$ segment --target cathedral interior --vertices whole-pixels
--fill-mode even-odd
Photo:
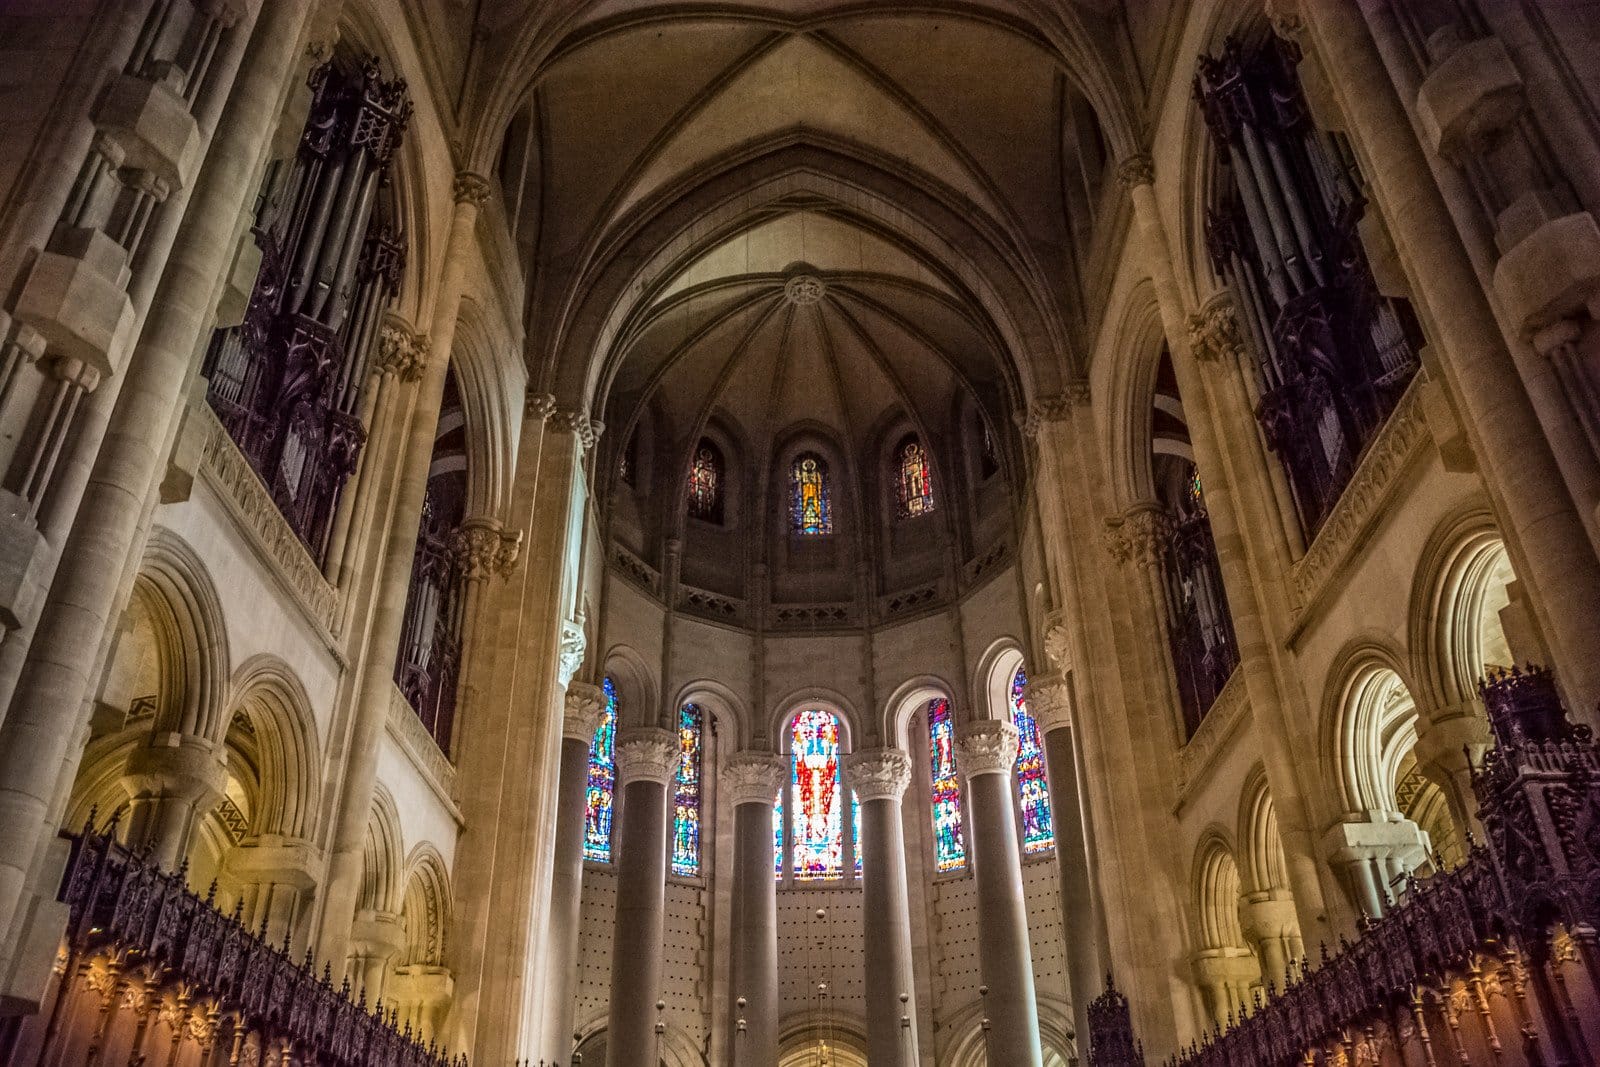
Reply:
[[[1557,0],[8,0],[0,3],[0,1063],[10,1067],[1438,1067],[1584,1067],[1600,1063],[1600,433],[1600,2]]]

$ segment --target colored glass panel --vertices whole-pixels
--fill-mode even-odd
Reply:
[[[796,715],[791,728],[791,795],[793,799],[791,838],[794,876],[798,879],[838,878],[843,872],[843,812],[840,771],[840,733],[837,719],[830,712],[811,708]]]
[[[1025,669],[1019,667],[1013,679],[1011,689],[1012,717],[1019,734],[1016,779],[1019,796],[1025,854],[1041,854],[1054,848],[1053,820],[1041,737],[1037,722],[1028,710],[1024,696],[1026,681]]]
[[[774,853],[775,857],[774,866],[776,877],[781,881],[784,871],[784,802],[785,790],[781,787],[778,793],[774,809],[773,822]]]
[[[617,699],[614,684],[609,677],[602,682],[606,706],[590,747],[587,782],[584,856],[587,861],[611,862],[613,807],[616,781],[615,758],[615,737],[617,713]]]
[[[926,514],[935,509],[931,471],[926,451],[917,437],[913,435],[904,439],[897,450],[898,475],[897,479],[899,514],[901,518],[910,518]]]
[[[791,471],[791,512],[793,533],[803,536],[824,535],[833,533],[830,494],[826,464],[817,455],[805,454],[796,459]]]
[[[711,522],[721,523],[723,514],[721,490],[722,472],[722,458],[715,445],[703,439],[695,451],[690,471],[688,487],[690,515]]]
[[[679,717],[679,763],[674,785],[674,830],[672,856],[672,871],[677,876],[694,877],[700,873],[700,815],[703,721],[703,712],[699,706],[691,703],[681,707]]]
[[[931,701],[928,707],[932,784],[931,793],[937,869],[941,873],[961,869],[965,863],[962,802],[959,778],[954,751],[954,727],[952,710],[948,700],[940,698]]]
[[[858,796],[852,792],[851,796],[852,812],[852,838],[854,860],[853,864],[855,874],[859,876],[862,872],[863,866],[861,836],[861,810]]]

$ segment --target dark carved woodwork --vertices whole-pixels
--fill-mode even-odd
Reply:
[[[1227,166],[1226,188],[1207,220],[1207,246],[1214,270],[1234,286],[1240,313],[1259,361],[1257,417],[1267,443],[1285,467],[1303,526],[1312,534],[1320,527],[1352,476],[1361,453],[1381,427],[1418,368],[1419,330],[1406,303],[1379,294],[1358,230],[1365,208],[1359,176],[1334,136],[1317,128],[1308,116],[1295,69],[1299,56],[1293,45],[1273,37],[1250,48],[1231,38],[1217,57],[1202,57],[1194,88],[1217,153]]]
[[[1106,989],[1089,1004],[1087,1011],[1089,1027],[1089,1062],[1097,1067],[1140,1067],[1144,1064],[1143,1049],[1134,1037],[1128,1001],[1115,987],[1112,976],[1108,974]]]
[[[247,930],[237,917],[225,914],[189,888],[182,873],[162,871],[138,853],[117,844],[112,833],[88,829],[74,838],[59,897],[69,910],[66,977],[72,978],[86,961],[98,959],[114,963],[123,979],[137,975],[148,993],[160,997],[171,991],[195,1017],[214,1020],[202,1049],[216,1042],[216,1021],[230,1030],[229,1039],[254,1040],[259,1049],[292,1049],[293,1064],[312,1067],[465,1067],[466,1056],[451,1057],[396,1028],[393,1014],[350,1000],[348,980],[335,987],[327,965],[318,973],[308,956],[301,962]],[[172,1058],[182,1042],[174,1040]]]
[[[296,159],[272,168],[258,204],[254,236],[263,260],[243,323],[215,335],[206,362],[210,403],[235,442],[268,487],[289,524],[317,559],[325,554],[339,495],[355,467],[367,433],[358,415],[359,398],[382,311],[395,296],[404,268],[404,247],[395,228],[378,219],[378,192],[388,183],[392,161],[412,110],[403,79],[385,80],[375,58],[351,72],[332,60],[312,73],[313,102]]]
[[[1452,1008],[1440,999],[1453,989],[1482,991],[1481,971],[1492,968],[1508,976],[1526,1019],[1502,1039],[1521,1044],[1521,1056],[1507,1062],[1550,1064],[1586,1063],[1584,1019],[1595,1020],[1600,1000],[1600,750],[1588,727],[1569,722],[1549,672],[1533,668],[1500,673],[1480,687],[1497,743],[1472,776],[1487,841],[1474,847],[1463,864],[1423,880],[1409,879],[1405,896],[1380,919],[1364,921],[1360,936],[1312,965],[1302,960],[1281,992],[1272,987],[1225,1029],[1213,1031],[1172,1060],[1174,1067],[1294,1067],[1348,1063],[1408,1063],[1407,1048],[1419,1059],[1435,1063],[1436,1045],[1460,1040],[1457,1023],[1440,1021]],[[1115,991],[1110,989],[1091,1018],[1091,1064],[1095,1067],[1128,1067],[1131,1030],[1123,1036]],[[1557,944],[1568,945],[1566,962],[1554,958]],[[1478,1062],[1462,1051],[1456,1062]]]

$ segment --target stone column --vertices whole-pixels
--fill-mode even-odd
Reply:
[[[1305,953],[1293,897],[1280,886],[1246,894],[1240,910],[1241,925],[1246,938],[1256,949],[1263,978],[1274,983],[1280,990],[1287,985],[1289,962],[1299,960]]]
[[[479,209],[490,193],[487,179],[464,171],[454,181],[455,206],[433,311],[429,358],[420,379],[410,422],[399,457],[400,476],[377,576],[375,597],[359,686],[356,690],[346,745],[343,781],[330,858],[327,899],[318,944],[323,956],[342,958],[362,881],[365,834],[376,784],[378,753],[391,698],[394,664],[398,651],[439,414],[469,261],[473,257]]]
[[[211,744],[199,738],[165,735],[135,750],[130,756],[121,783],[131,798],[127,841],[151,848],[150,858],[161,867],[172,871],[186,858],[196,815],[209,809],[223,794],[228,774]]]
[[[116,598],[129,543],[136,532],[147,493],[165,457],[152,427],[166,426],[181,398],[197,345],[212,310],[207,299],[232,256],[234,226],[254,188],[253,176],[267,145],[286,81],[292,76],[310,0],[287,0],[265,6],[232,88],[225,121],[219,127],[185,215],[138,344],[127,363],[126,376],[26,658],[0,732],[0,975],[8,975],[20,920],[36,900],[54,898],[54,873],[39,871],[43,846],[55,839],[47,812],[61,772],[77,768],[66,752],[84,710],[94,656]]]
[[[620,805],[615,854],[618,870],[608,1031],[608,1062],[619,1066],[656,1064],[655,1003],[660,1000],[668,840],[667,791],[677,769],[678,745],[675,733],[656,727],[637,727],[621,733],[615,750]]]
[[[776,883],[773,872],[773,812],[777,794],[783,782],[784,764],[778,755],[762,752],[736,752],[720,773],[719,786],[728,792],[734,813],[734,868],[729,1033],[732,1067],[767,1067],[777,1062],[780,1005],[778,985]]]
[[[251,931],[264,931],[268,943],[278,946],[288,942],[292,956],[303,952],[308,940],[311,906],[323,867],[322,853],[306,841],[269,834],[248,841],[227,853],[220,879],[223,886],[236,887],[242,907],[242,922]]]
[[[916,1026],[902,1027],[901,1018],[910,1008],[900,997],[915,994],[906,862],[900,801],[911,780],[911,760],[899,749],[885,748],[856,752],[844,758],[845,779],[859,799],[862,836],[867,1057],[870,1064],[903,1065],[920,1063]]]
[[[607,704],[602,688],[588,683],[571,682],[565,693],[548,942],[547,948],[545,1045],[553,1064],[565,1064],[573,1046],[574,1006],[581,912],[587,784],[590,748]]]
[[[1099,993],[1106,969],[1099,934],[1103,924],[1093,885],[1071,723],[1071,692],[1065,679],[1058,675],[1039,675],[1029,679],[1024,697],[1043,735],[1056,837],[1062,912],[1076,1041],[1081,1049],[1088,1036],[1087,1004]]]
[[[1014,811],[1012,772],[1018,750],[1018,730],[1006,721],[987,719],[964,723],[957,735],[957,763],[965,779],[972,826],[968,836],[978,891],[980,974],[989,991],[987,1011],[992,1024],[988,1045],[989,1063],[1020,1067],[1042,1067],[1042,1052],[1021,867],[1020,845]]]
[[[352,927],[346,971],[351,983],[352,996],[364,995],[368,1005],[374,1005],[383,997],[390,964],[406,947],[406,933],[402,916],[388,911],[365,909],[358,913]]]

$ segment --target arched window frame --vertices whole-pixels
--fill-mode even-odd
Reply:
[[[844,716],[834,708],[815,703],[799,706],[784,720],[781,749],[786,769],[774,811],[774,874],[782,886],[837,885],[859,879],[862,867],[859,847],[860,819],[859,800],[845,781],[842,771],[843,756],[850,751],[848,724]],[[840,858],[837,870],[830,873],[807,875],[798,870],[795,860],[798,844],[795,822],[796,804],[796,771],[795,732],[803,716],[830,715],[836,727],[835,765],[833,771],[838,792],[838,825]]]
[[[601,684],[606,701],[601,720],[590,745],[586,782],[584,860],[589,862],[610,864],[612,858],[612,837],[616,787],[615,742],[619,711],[619,703],[614,682],[608,675]]]
[[[948,699],[939,696],[927,702],[926,711],[930,756],[930,810],[933,828],[935,871],[941,875],[958,873],[966,869],[965,826],[961,780],[955,757],[955,724],[953,707]]]
[[[703,707],[693,702],[687,702],[680,707],[678,718],[679,762],[674,778],[673,795],[673,829],[671,863],[671,874],[681,878],[698,878],[702,872],[702,842],[703,780],[706,714]]]
[[[1026,668],[1019,664],[1012,676],[1008,696],[1010,717],[1018,732],[1018,756],[1014,774],[1018,806],[1018,830],[1024,858],[1052,854],[1055,848],[1054,822],[1042,736],[1036,720],[1028,709],[1025,697]]]
[[[727,467],[722,449],[710,437],[702,437],[696,445],[690,459],[686,482],[687,509],[689,517],[718,526],[726,525]]]
[[[895,488],[895,515],[898,522],[929,515],[936,510],[937,502],[931,454],[926,444],[916,432],[910,432],[901,437],[895,446],[891,459],[891,482]]]
[[[807,450],[795,456],[790,466],[789,523],[791,534],[797,537],[828,536],[834,534],[830,469],[825,459],[814,451]]]

